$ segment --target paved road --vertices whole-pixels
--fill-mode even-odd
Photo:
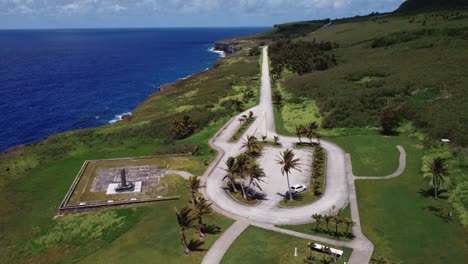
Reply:
[[[226,182],[221,181],[225,175],[225,160],[230,156],[236,156],[245,151],[241,146],[242,140],[232,143],[228,141],[240,127],[240,123],[232,120],[216,134],[214,138],[210,143],[223,154],[215,163],[216,165],[204,175],[205,186],[205,192],[208,199],[219,208],[234,215],[257,222],[271,224],[300,224],[313,222],[311,215],[315,213],[325,214],[334,206],[341,209],[348,204],[348,196],[345,166],[345,153],[335,144],[322,140],[321,144],[327,153],[327,174],[324,196],[315,203],[301,207],[293,208],[282,208],[278,206],[281,198],[277,193],[283,193],[287,190],[286,179],[280,172],[280,167],[276,162],[276,156],[288,146],[292,146],[297,142],[297,138],[280,137],[281,148],[265,148],[262,155],[258,161],[267,173],[266,183],[262,184],[262,189],[265,189],[266,200],[254,207],[243,205],[231,198],[225,191]],[[255,135],[259,138],[263,135],[267,135],[270,140],[276,135],[271,98],[271,89],[269,75],[267,51],[265,47],[263,54],[260,104],[242,113],[237,117],[252,111],[257,118],[243,135]],[[311,165],[312,161],[311,151],[295,149],[295,153],[301,160],[301,171],[293,171],[290,177],[292,183],[309,183]]]
[[[239,117],[252,111],[257,118],[243,135],[254,135],[258,138],[265,134],[271,141],[276,134],[271,95],[267,48],[263,48],[263,53],[260,104],[234,117],[221,128],[209,142],[212,147],[218,151],[218,156],[202,177],[205,187],[201,191],[213,204],[214,211],[237,220],[215,243],[203,259],[203,263],[219,263],[231,244],[249,224],[277,232],[330,244],[340,247],[348,247],[354,249],[348,263],[355,264],[369,263],[374,246],[362,233],[354,183],[355,179],[385,179],[399,176],[405,168],[406,153],[399,145],[400,157],[400,165],[397,171],[389,176],[377,177],[370,176],[358,177],[353,176],[350,157],[337,145],[327,141],[321,140],[321,145],[327,153],[327,162],[325,192],[321,199],[309,205],[296,208],[281,208],[278,204],[280,197],[276,193],[287,190],[286,180],[281,174],[275,160],[280,151],[295,145],[298,139],[289,137],[280,136],[281,148],[265,147],[262,155],[257,162],[264,168],[268,178],[262,186],[266,195],[266,200],[254,207],[241,204],[230,197],[225,190],[226,182],[221,181],[225,174],[225,160],[230,156],[236,156],[245,151],[241,147],[242,141],[230,143],[229,139],[239,129],[241,124],[237,121]],[[324,214],[330,211],[333,205],[337,208],[343,208],[350,203],[352,219],[357,223],[353,228],[353,232],[356,238],[348,242],[343,242],[279,228],[273,225],[282,224],[301,224],[313,222],[311,215],[315,213]],[[301,172],[294,171],[291,176],[292,181],[309,184],[310,168],[312,157],[310,151],[295,149],[296,154],[301,160]]]

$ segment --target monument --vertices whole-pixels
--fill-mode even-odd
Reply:
[[[128,182],[127,184],[126,178],[126,174],[125,169],[122,169],[120,172],[121,183],[119,184],[118,185],[115,189],[116,192],[124,192],[133,191],[135,186],[134,185],[132,182]]]

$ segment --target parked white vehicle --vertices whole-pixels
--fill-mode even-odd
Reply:
[[[303,192],[307,190],[307,187],[305,185],[301,184],[296,184],[291,186],[291,193],[294,194]]]

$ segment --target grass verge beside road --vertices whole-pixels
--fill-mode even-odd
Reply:
[[[248,227],[237,239],[231,246],[222,259],[222,263],[228,264],[233,263],[244,263],[248,264],[261,263],[279,263],[283,264],[296,263],[304,263],[303,259],[311,254],[307,247],[308,240],[286,235],[255,227]],[[335,263],[342,263],[347,262],[352,251],[351,249],[333,247],[344,251],[344,255]],[[322,263],[322,254],[314,251],[312,254],[317,259],[317,263]],[[298,252],[298,257],[294,257],[294,251],[296,247]],[[331,259],[331,255],[326,258],[329,262]]]

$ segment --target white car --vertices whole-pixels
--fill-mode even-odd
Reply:
[[[291,186],[291,193],[294,194],[303,192],[307,190],[307,187],[305,185],[301,184],[296,184]]]

